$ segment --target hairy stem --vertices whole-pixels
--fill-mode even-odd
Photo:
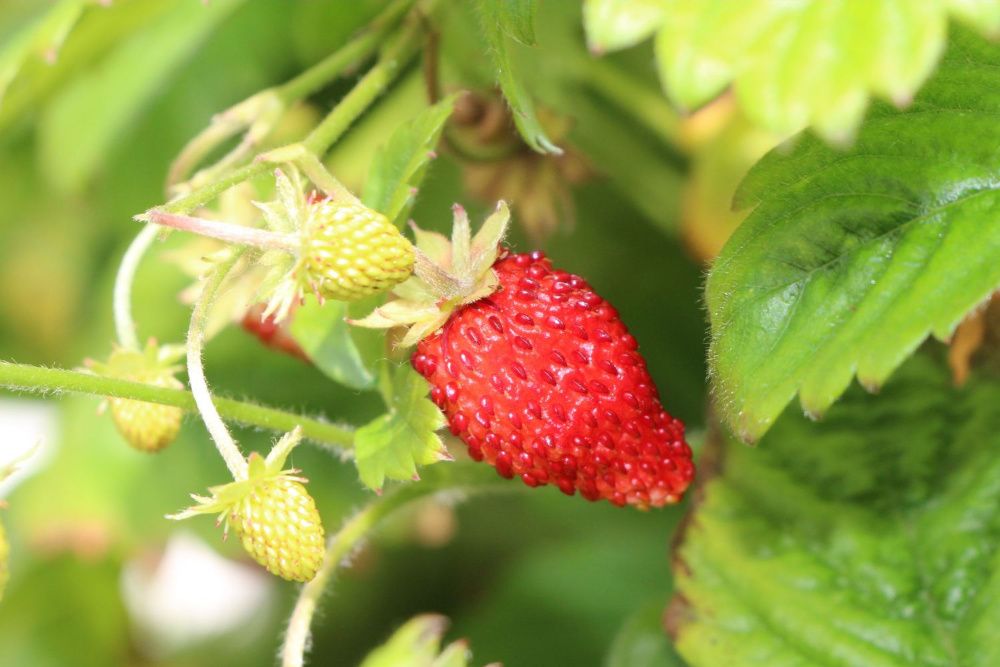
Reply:
[[[120,346],[127,349],[138,350],[140,346],[131,309],[131,292],[138,266],[142,258],[157,236],[158,230],[154,225],[149,225],[138,233],[126,250],[116,275],[113,293],[113,310],[116,332]]]
[[[154,210],[136,217],[135,219],[194,233],[238,245],[252,246],[266,250],[277,249],[294,254],[298,252],[302,243],[297,234],[275,232],[269,230],[178,214],[166,213]]]
[[[405,26],[390,48],[385,51],[379,60],[358,82],[352,89],[302,142],[314,154],[321,157],[388,87],[398,74],[401,68],[416,54],[421,33],[419,21],[412,21]],[[199,188],[186,195],[171,201],[156,209],[167,213],[186,214],[211,201],[230,187],[265,174],[276,165],[273,161],[257,160],[232,171],[215,181]]]
[[[33,393],[69,392],[130,399],[178,407],[191,412],[197,409],[193,395],[188,391],[97,375],[80,371],[0,362],[0,387],[14,391]],[[280,409],[227,398],[214,397],[214,403],[224,418],[237,423],[279,432],[291,431],[296,425],[301,425],[305,437],[341,453],[353,445],[353,429]]]
[[[247,477],[247,462],[213,402],[204,372],[202,356],[210,310],[221,286],[244,252],[245,248],[233,248],[228,258],[219,262],[203,283],[202,290],[193,310],[187,340],[187,364],[189,381],[194,399],[203,420],[218,450],[236,481]]]
[[[409,8],[414,0],[395,0],[370,22],[366,28],[353,39],[341,48],[287,82],[277,87],[276,91],[284,102],[289,105],[314,93],[328,83],[345,72],[353,65],[369,56],[385,38],[389,31]]]
[[[195,187],[201,183],[214,181],[253,151],[271,132],[289,107],[320,89],[372,55],[414,0],[394,0],[364,29],[339,49],[283,84],[259,92],[216,115],[208,126],[188,142],[171,166],[167,180],[168,188],[172,188],[187,177],[191,170],[222,143],[242,131],[246,131],[239,144],[213,165],[200,171],[187,185]]]
[[[488,467],[473,463],[454,463],[446,465],[437,465],[425,470],[421,482],[398,486],[372,502],[348,520],[339,531],[328,539],[324,563],[315,578],[303,586],[290,618],[281,654],[281,667],[302,667],[305,663],[310,627],[320,599],[337,569],[387,517],[414,502],[439,493],[448,493],[451,500],[479,492],[517,489],[518,487],[502,480]]]

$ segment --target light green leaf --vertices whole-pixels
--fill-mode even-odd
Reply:
[[[691,666],[748,665],[830,667],[992,667],[1000,663],[996,630],[1000,621],[1000,431],[1000,384],[992,377],[955,390],[944,366],[918,355],[875,398],[856,389],[819,425],[790,412],[756,449],[732,441],[722,444],[721,475],[708,482],[679,548],[676,609],[678,650]]]
[[[53,6],[38,19],[13,36],[0,51],[0,105],[2,105],[6,90],[17,76],[28,59],[32,56],[54,62],[64,41],[79,19],[87,5],[92,4],[91,0],[62,0]]]
[[[440,649],[441,640],[448,623],[445,617],[427,614],[413,618],[403,625],[381,646],[371,652],[362,663],[360,667],[465,667],[468,663],[468,651],[463,641],[450,644],[442,653]]]
[[[863,2],[839,0],[805,0],[797,3],[774,0],[666,0],[656,48],[661,77],[668,95],[683,109],[700,107],[731,84],[750,119],[782,135],[811,125],[830,142],[849,143],[866,109],[870,94],[905,105],[929,76],[945,47],[949,13],[995,35],[1000,19],[997,2],[981,0],[870,0]]]
[[[875,390],[929,333],[946,340],[963,317],[1000,286],[1000,186],[994,142],[983,139],[1000,134],[1000,46],[960,33],[939,72],[906,112],[879,107],[862,129],[855,149],[840,153],[806,138],[792,152],[778,150],[766,157],[748,176],[736,201],[758,206],[724,247],[708,279],[707,298],[712,328],[710,361],[722,417],[746,440],[762,435],[798,391],[805,411],[820,416],[848,386],[855,373],[864,385]]]
[[[658,600],[641,607],[628,618],[614,640],[604,663],[605,667],[683,667],[683,664],[673,649],[664,629],[664,608],[667,602]]]
[[[623,49],[635,45],[649,37],[658,28],[662,25],[666,12],[666,5],[660,0],[585,0],[583,8],[583,16],[588,45],[591,51],[598,53]]]
[[[375,375],[365,363],[352,338],[352,330],[346,321],[348,315],[346,302],[328,301],[321,306],[313,297],[308,297],[305,304],[296,311],[290,327],[290,334],[306,353],[310,360],[325,374],[337,382],[353,389],[368,389],[374,385]]]
[[[392,369],[391,386],[385,392],[390,406],[389,411],[356,431],[354,451],[356,462],[362,482],[372,489],[380,490],[386,479],[409,480],[417,475],[417,465],[427,465],[449,458],[438,432],[445,424],[445,417],[428,397],[429,384],[406,363]]]
[[[515,124],[526,143],[534,150],[540,153],[562,154],[562,150],[548,138],[536,115],[533,102],[514,66],[512,57],[508,49],[508,35],[516,33],[520,30],[505,7],[506,3],[496,0],[479,0],[480,26],[492,57],[499,85],[511,109]]]
[[[83,186],[98,168],[107,152],[116,144],[143,108],[153,100],[164,84],[194,52],[220,21],[226,18],[243,0],[215,0],[211,3],[179,2],[154,23],[131,35],[88,75],[77,77],[53,102],[42,116],[39,131],[39,147],[41,163],[51,183],[64,190],[76,190]]]
[[[431,159],[444,125],[452,113],[456,95],[452,95],[425,109],[412,119],[395,130],[387,143],[375,156],[365,184],[362,200],[368,206],[382,213],[398,224],[402,223],[415,198],[415,193],[421,182]]]

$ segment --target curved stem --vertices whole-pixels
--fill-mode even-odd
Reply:
[[[233,248],[229,257],[218,263],[203,284],[202,291],[196,303],[193,311],[187,339],[187,363],[189,382],[195,402],[206,426],[218,450],[236,481],[247,477],[247,462],[225,424],[214,403],[204,373],[202,355],[210,309],[225,279],[243,254],[245,248]]]
[[[34,393],[70,392],[109,397],[125,398],[178,407],[191,412],[197,409],[194,398],[189,391],[107,377],[79,371],[0,362],[0,387],[14,391]],[[275,408],[227,398],[213,397],[214,403],[224,418],[237,423],[278,432],[287,432],[300,424],[306,438],[342,454],[353,445],[353,428],[332,424],[326,421]]]
[[[359,547],[375,528],[390,515],[416,501],[441,492],[446,492],[460,497],[483,491],[518,490],[519,486],[513,485],[500,478],[489,467],[474,463],[452,463],[433,466],[426,469],[420,482],[398,486],[372,502],[348,520],[338,532],[329,538],[323,564],[315,578],[304,585],[291,615],[281,652],[281,667],[300,667],[304,665],[311,623],[320,599],[339,565]]]
[[[127,349],[136,350],[140,347],[131,308],[131,292],[138,266],[145,253],[154,241],[159,230],[155,225],[148,225],[135,236],[124,255],[115,278],[113,293],[113,309],[116,332],[120,345]]]

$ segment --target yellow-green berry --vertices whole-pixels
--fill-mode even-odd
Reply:
[[[358,203],[338,201],[328,198],[310,203],[302,237],[303,241],[299,278],[305,289],[316,292],[323,298],[347,301],[353,301],[388,290],[408,278],[412,273],[415,255],[413,246],[386,217]]]
[[[177,407],[121,398],[110,398],[109,402],[112,419],[118,431],[133,448],[145,452],[158,452],[174,441],[180,429],[183,415],[182,409]],[[166,387],[179,388],[181,384],[171,376],[149,377],[133,376],[125,379]]]
[[[271,573],[291,581],[305,582],[314,578],[322,563],[325,549],[324,530],[314,500],[301,483],[290,477],[280,476],[256,483],[253,489],[230,513],[229,524],[240,538],[247,552]]]

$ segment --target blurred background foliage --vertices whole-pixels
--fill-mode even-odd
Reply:
[[[465,203],[476,220],[500,197],[514,204],[516,249],[544,248],[556,264],[584,276],[617,307],[640,342],[669,411],[684,420],[697,441],[705,406],[705,325],[700,293],[703,267],[740,219],[726,206],[741,175],[777,138],[748,124],[727,97],[683,119],[672,110],[660,90],[649,42],[597,59],[587,52],[578,3],[542,2],[536,22],[537,47],[511,46],[549,134],[566,151],[561,157],[533,154],[514,134],[493,85],[492,70],[466,3],[444,3],[436,38],[440,77],[429,86],[423,68],[415,63],[334,148],[327,162],[334,173],[358,192],[375,151],[397,127],[426,105],[428,95],[467,89],[426,180],[411,216],[425,227],[445,229],[452,201]],[[261,89],[288,79],[340,46],[384,5],[374,0],[345,3],[313,0],[121,0],[108,7],[88,5],[51,64],[34,48],[0,106],[0,359],[67,367],[107,354],[112,339],[111,286],[117,264],[138,227],[130,216],[162,201],[165,175],[173,156],[218,112]],[[198,606],[198,589],[174,595],[160,612],[138,609],[128,591],[146,591],[178,528],[162,517],[187,505],[187,494],[223,480],[225,471],[199,420],[188,416],[179,441],[154,458],[127,449],[93,397],[36,399],[57,411],[57,435],[45,442],[46,462],[18,485],[3,516],[12,545],[12,580],[0,610],[0,664],[5,666],[122,665],[272,665],[296,589],[259,575],[233,541],[224,545],[211,521],[190,521],[181,532],[240,564],[244,592]],[[413,614],[432,611],[453,619],[447,638],[468,637],[478,664],[496,660],[511,665],[663,665],[674,661],[659,619],[671,587],[667,546],[684,507],[644,513],[570,499],[548,488],[480,497],[454,509],[427,502],[393,521],[338,579],[314,627],[313,665],[352,665]],[[361,423],[378,413],[378,397],[337,386],[312,367],[264,349],[250,336],[233,326],[209,343],[206,370],[217,392]],[[177,235],[158,247],[139,272],[134,302],[141,335],[172,343],[182,338],[189,310],[176,297],[190,279],[164,256],[185,242]],[[352,467],[317,449],[302,447],[293,462],[305,470],[329,531],[369,497]],[[282,132],[298,137],[351,87],[350,77],[325,88],[292,113]],[[36,0],[5,0],[0,6],[0,51],[52,4]],[[246,448],[266,449],[271,435],[247,431],[238,434]],[[4,415],[25,414],[28,399],[4,397]],[[25,444],[4,441],[0,455]],[[204,621],[206,612],[227,622]]]

